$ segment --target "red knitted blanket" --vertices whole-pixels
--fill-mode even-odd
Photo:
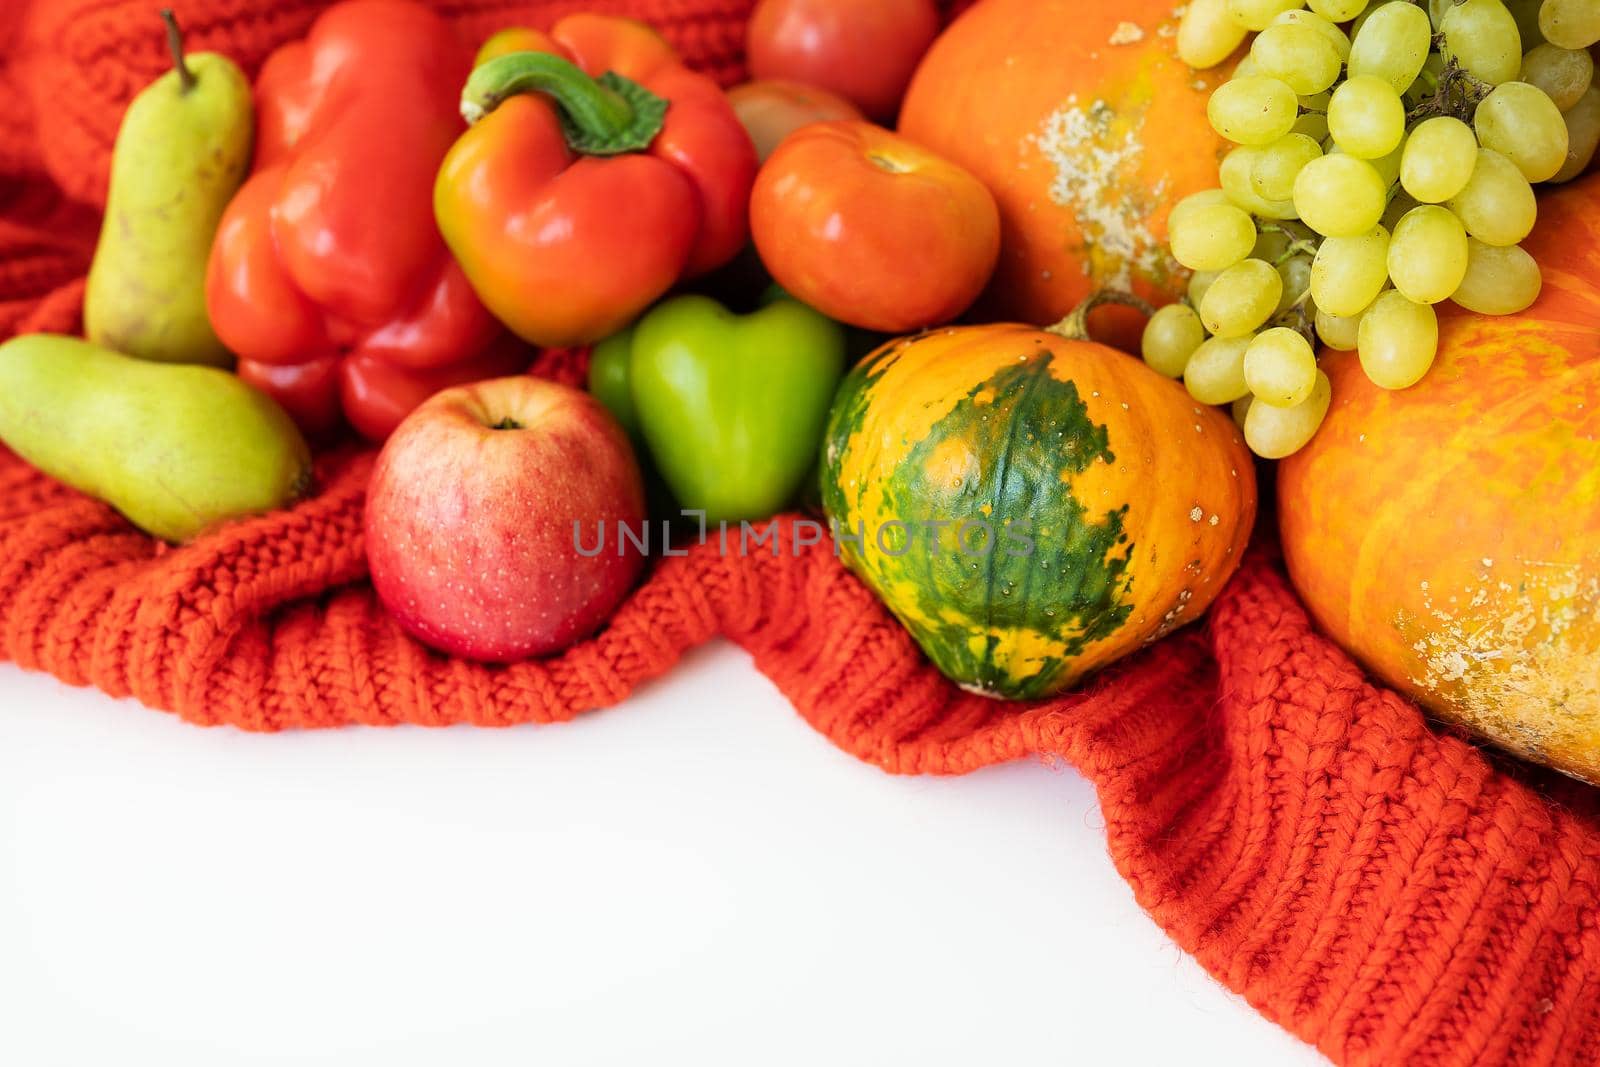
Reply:
[[[403,635],[365,586],[360,514],[368,454],[324,456],[320,495],[291,511],[240,524],[180,550],[156,545],[103,506],[62,488],[0,451],[0,657],[200,722],[261,730],[389,723],[506,725],[558,721],[623,700],[636,685],[669,669],[685,650],[720,633],[741,644],[815,728],[858,757],[895,773],[959,773],[1028,755],[1062,756],[1097,784],[1113,857],[1141,903],[1178,944],[1265,1014],[1344,1064],[1600,1064],[1600,830],[1593,791],[1491,758],[1459,738],[1434,731],[1411,703],[1375,686],[1306,620],[1268,547],[1256,549],[1201,627],[1179,633],[1064,699],[1018,708],[963,694],[939,677],[876,601],[822,547],[801,558],[727,557],[707,549],[664,561],[600,636],[550,661],[492,669],[437,657]],[[0,337],[29,329],[75,330],[114,134],[127,98],[167,66],[148,0],[15,0],[0,7],[0,40],[17,41],[0,67]],[[651,17],[691,60],[728,81],[739,75],[744,0],[440,0],[469,35],[583,8]],[[252,71],[275,45],[302,33],[322,5],[316,0],[192,0],[177,5],[194,49],[224,49]]]

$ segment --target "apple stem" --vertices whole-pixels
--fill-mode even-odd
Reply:
[[[523,429],[522,424],[513,418],[509,417],[505,417],[490,428],[497,431],[505,431]]]

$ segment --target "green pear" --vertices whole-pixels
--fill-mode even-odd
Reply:
[[[205,366],[148,362],[118,354],[76,338],[33,333],[0,344],[0,442],[50,476],[114,506],[139,528],[169,541],[183,542],[226,520],[276,509],[293,501],[310,486],[311,452],[292,421],[277,403],[225,370]]]
[[[213,52],[184,56],[177,25],[169,11],[163,11],[176,67],[145,88],[130,104],[116,138],[105,219],[88,279],[84,308],[85,333],[92,342],[139,358],[170,362],[227,365],[232,358],[209,324],[205,305],[204,282],[210,248],[223,211],[244,179],[250,163],[254,133],[254,117],[250,83],[232,61]]]

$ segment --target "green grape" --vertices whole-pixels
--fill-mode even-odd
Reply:
[[[1507,157],[1491,149],[1481,148],[1470,180],[1460,193],[1448,201],[1448,206],[1462,221],[1469,235],[1487,244],[1503,247],[1520,243],[1531,232],[1537,216],[1537,206],[1532,188],[1520,169]]]
[[[1369,0],[1310,0],[1309,6],[1312,11],[1333,23],[1343,23],[1348,22],[1360,15],[1367,7]]]
[[[1542,290],[1542,273],[1536,260],[1520,246],[1494,247],[1469,239],[1468,267],[1461,283],[1451,297],[1455,303],[1469,310],[1488,315],[1505,315],[1520,312],[1533,304]]]
[[[1342,69],[1342,62],[1336,49],[1324,34],[1310,26],[1287,24],[1273,24],[1261,32],[1252,43],[1250,55],[1253,61],[1253,72],[1279,79],[1301,96],[1319,93],[1329,88],[1337,79]]]
[[[1235,21],[1228,10],[1227,0],[1190,0],[1182,18],[1177,35],[1177,51],[1181,60],[1192,67],[1203,70],[1214,67],[1226,60],[1243,42],[1246,30]]]
[[[1152,369],[1169,378],[1181,378],[1190,358],[1205,340],[1205,332],[1197,314],[1185,304],[1171,304],[1158,309],[1149,320],[1142,335],[1141,348],[1143,359]]]
[[[1354,316],[1367,308],[1382,290],[1388,278],[1388,251],[1391,238],[1387,230],[1380,225],[1359,236],[1326,238],[1322,243],[1313,262],[1310,280],[1311,297],[1319,309],[1337,316]]]
[[[1256,455],[1266,459],[1282,459],[1299,451],[1314,437],[1326,417],[1331,401],[1331,383],[1326,373],[1318,369],[1310,396],[1302,403],[1293,407],[1278,407],[1265,403],[1251,403],[1245,416],[1244,432],[1247,444]]]
[[[1261,31],[1271,24],[1274,19],[1285,11],[1304,6],[1304,0],[1228,0],[1228,9],[1235,22],[1246,30]]]
[[[1323,155],[1321,147],[1315,140],[1302,134],[1291,133],[1270,144],[1262,147],[1254,160],[1251,175],[1252,187],[1257,194],[1268,201],[1284,201],[1292,199],[1295,178],[1306,163]]]
[[[1170,210],[1167,223],[1169,230],[1175,225],[1179,225],[1186,215],[1197,208],[1221,204],[1225,205],[1231,203],[1225,191],[1219,188],[1214,188],[1191,194],[1179,200]]]
[[[1565,112],[1575,104],[1594,81],[1595,65],[1593,58],[1586,49],[1571,50],[1544,43],[1529,51],[1523,58],[1520,80],[1535,86],[1549,96],[1559,110]]]
[[[1437,318],[1432,305],[1413,302],[1397,291],[1389,290],[1380,295],[1363,315],[1358,331],[1358,346],[1360,361],[1368,377],[1381,388],[1395,390],[1407,388],[1421,379],[1431,367],[1437,354],[1438,340]]]
[[[1457,290],[1468,269],[1468,238],[1460,220],[1449,210],[1434,204],[1414,208],[1399,221],[1390,239],[1387,259],[1389,275],[1396,290],[1413,302],[1431,304],[1446,300]]]
[[[1260,75],[1255,59],[1251,54],[1247,53],[1235,66],[1230,78],[1242,78]]]
[[[1425,120],[1413,129],[1403,148],[1400,181],[1405,191],[1418,201],[1426,203],[1442,203],[1457,195],[1470,180],[1478,158],[1478,145],[1475,133],[1461,120],[1446,115]]]
[[[1387,203],[1387,188],[1377,170],[1369,163],[1346,154],[1329,154],[1312,161],[1302,168],[1296,180],[1293,201],[1302,221],[1323,236],[1354,236],[1368,232],[1379,222]]]
[[[1251,257],[1274,263],[1287,252],[1293,241],[1291,235],[1279,228],[1261,229],[1256,243],[1251,253]]]
[[[1233,420],[1240,430],[1243,431],[1250,407],[1253,402],[1253,397],[1247,395],[1236,400],[1230,406],[1230,412]]]
[[[1250,343],[1249,335],[1235,338],[1212,338],[1203,343],[1192,355],[1184,371],[1183,380],[1191,396],[1200,403],[1210,405],[1229,404],[1250,392],[1244,377],[1244,357]]]
[[[1544,42],[1544,37],[1539,27],[1539,12],[1545,0],[1505,0],[1507,8],[1511,13],[1518,27],[1521,43],[1524,49],[1530,49]]]
[[[1327,117],[1330,133],[1343,152],[1362,159],[1374,159],[1388,155],[1400,145],[1406,130],[1406,112],[1400,97],[1387,81],[1370,75],[1359,75],[1346,80],[1333,93]],[[1410,10],[1419,10],[1404,4]]]
[[[1555,182],[1567,182],[1583,173],[1595,157],[1600,141],[1600,83],[1589,88],[1576,104],[1562,115],[1569,131],[1569,148],[1563,168],[1551,180]]]
[[[1358,342],[1358,335],[1361,313],[1351,316],[1336,316],[1319,307],[1315,315],[1315,323],[1318,336],[1324,344],[1337,351],[1350,351],[1356,349]]]
[[[1192,274],[1186,290],[1186,294],[1189,304],[1197,309],[1203,301],[1205,294],[1221,272],[1197,271]]]
[[[1222,270],[1246,258],[1254,247],[1257,237],[1255,224],[1250,215],[1232,204],[1211,204],[1191,208],[1169,223],[1170,246],[1173,256],[1184,266],[1194,270]]]
[[[1231,203],[1253,214],[1260,214],[1256,210],[1257,205],[1264,202],[1254,189],[1253,175],[1256,163],[1263,149],[1256,146],[1238,146],[1227,153],[1219,166],[1219,183]]]
[[[1327,98],[1332,95],[1324,93],[1317,96],[1300,98],[1302,109],[1310,108],[1312,110],[1303,110],[1290,131],[1307,136],[1320,145],[1329,137],[1326,113]]]
[[[1318,93],[1301,96],[1300,103],[1302,108],[1319,112],[1326,113],[1332,94],[1331,88]]]
[[[1402,101],[1410,115],[1418,106],[1431,99],[1437,92],[1446,63],[1445,59],[1439,52],[1431,52],[1425,62],[1422,70],[1416,79],[1402,96]]]
[[[1404,148],[1404,140],[1386,155],[1368,160],[1379,174],[1384,183],[1386,189],[1394,189],[1399,180]]]
[[[1545,0],[1539,12],[1539,28],[1546,40],[1560,47],[1572,49],[1587,48],[1600,42],[1600,5],[1591,0]]]
[[[1261,260],[1247,259],[1222,272],[1207,289],[1199,306],[1200,317],[1208,332],[1219,338],[1237,338],[1254,333],[1276,310],[1282,293],[1282,279],[1275,267]]]
[[[1257,75],[1236,78],[1219,86],[1210,97],[1207,108],[1208,117],[1214,129],[1225,138],[1238,144],[1258,146],[1271,143],[1290,131],[1298,115],[1299,99],[1288,85],[1276,79]]]
[[[1308,291],[1312,268],[1312,255],[1305,253],[1301,253],[1290,257],[1276,267],[1282,281],[1282,294],[1274,314],[1280,314],[1287,311],[1301,300]]]
[[[1511,81],[1500,84],[1481,102],[1476,111],[1474,125],[1480,144],[1504,155],[1517,165],[1529,182],[1544,182],[1560,171],[1565,162],[1569,145],[1568,129],[1561,112],[1545,92],[1525,82]]]
[[[1420,204],[1406,192],[1400,191],[1393,196],[1380,224],[1392,234],[1395,227],[1404,216]]]
[[[1229,199],[1237,206],[1258,217],[1280,221],[1294,219],[1297,215],[1293,201],[1266,201],[1255,192],[1253,182],[1254,167],[1261,151],[1257,146],[1241,146],[1230,151],[1224,158],[1219,169],[1219,180]]]
[[[1350,78],[1372,76],[1388,84],[1397,96],[1406,91],[1422,69],[1431,47],[1432,29],[1426,12],[1404,0],[1393,0],[1371,10],[1354,34],[1348,64]]]
[[[1293,329],[1279,327],[1264,331],[1251,341],[1244,359],[1244,377],[1250,391],[1259,401],[1279,407],[1293,407],[1306,401],[1316,385],[1317,361],[1311,346],[1301,334]]]
[[[1490,85],[1498,85],[1516,78],[1521,70],[1522,51],[1520,35],[1514,18],[1500,0],[1464,0],[1458,4],[1446,8],[1440,24],[1449,53],[1475,78]]]
[[[1293,9],[1283,13],[1274,20],[1274,25],[1306,26],[1316,30],[1320,34],[1333,46],[1342,64],[1348,59],[1351,49],[1351,40],[1334,22],[1319,14],[1302,9]]]

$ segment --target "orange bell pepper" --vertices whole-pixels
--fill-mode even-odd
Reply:
[[[207,277],[207,308],[218,335],[240,357],[239,374],[278,398],[309,433],[326,434],[344,418],[368,438],[383,439],[420,400],[447,386],[526,369],[527,359],[479,301],[436,230],[430,208],[432,184],[440,162],[462,128],[456,98],[472,64],[470,51],[442,18],[413,0],[348,0],[324,11],[303,41],[288,44],[269,57],[255,85],[259,124],[253,173],[227,209],[214,242]]]
[[[622,328],[681,280],[713,269],[729,261],[747,242],[747,202],[758,164],[754,145],[716,83],[684,66],[669,45],[644,23],[585,13],[562,19],[548,35],[510,30],[492,40],[462,95],[462,111],[472,124],[446,156],[435,187],[434,206],[439,227],[482,301],[519,336],[534,344],[555,347],[595,343]]]

